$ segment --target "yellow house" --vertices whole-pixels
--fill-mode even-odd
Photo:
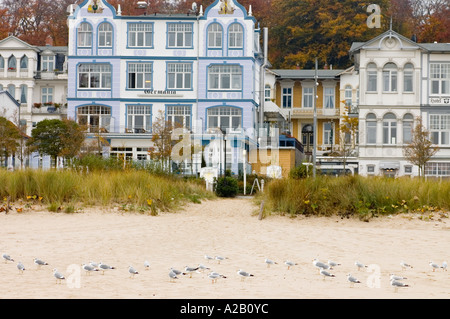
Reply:
[[[276,79],[273,90],[273,96],[272,101],[281,108],[284,114],[287,114],[286,129],[290,134],[303,144],[305,156],[312,155],[314,139],[314,132],[313,128],[314,120],[314,100],[315,70],[302,70],[298,69],[286,70],[277,69],[271,71],[276,75]],[[317,118],[317,156],[331,154],[338,146],[339,142],[339,136],[338,131],[341,111],[340,74],[345,70],[318,70],[316,110]]]

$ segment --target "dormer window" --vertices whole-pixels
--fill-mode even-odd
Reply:
[[[44,55],[42,56],[41,57],[41,70],[44,72],[50,72],[54,70],[55,68],[55,56],[53,55]]]

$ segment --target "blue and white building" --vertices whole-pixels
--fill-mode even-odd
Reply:
[[[260,85],[260,72],[263,59],[259,43],[260,31],[252,14],[235,0],[217,0],[204,10],[200,8],[189,14],[164,15],[149,13],[138,16],[122,16],[120,8],[114,8],[105,0],[86,0],[78,6],[71,6],[68,19],[69,31],[68,60],[68,117],[88,126],[89,137],[94,138],[99,135],[107,142],[104,151],[113,156],[122,155],[127,159],[144,160],[149,158],[148,151],[152,146],[152,125],[161,114],[167,120],[181,125],[206,147],[205,160],[217,164],[226,162],[227,167],[237,174],[242,164],[242,154],[254,141],[254,132],[257,126]],[[202,158],[197,157],[192,172],[198,172]],[[227,132],[226,146],[222,144],[224,137],[222,132]]]

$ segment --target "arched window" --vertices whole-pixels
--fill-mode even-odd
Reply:
[[[403,118],[403,142],[404,144],[411,143],[412,139],[412,136],[414,121],[413,115],[409,114],[405,114]]]
[[[386,92],[397,92],[397,66],[393,63],[388,63],[384,66],[383,71],[383,91]]]
[[[27,70],[28,68],[28,57],[25,55],[21,58],[20,63],[20,69],[23,70]]]
[[[27,85],[21,85],[20,90],[21,90],[20,101],[21,104],[25,104],[27,103],[27,99],[28,89]]]
[[[367,66],[367,91],[372,92],[376,92],[377,90],[377,67],[375,63],[369,63]]]
[[[86,125],[88,132],[92,133],[105,132],[109,132],[110,130],[111,112],[111,108],[109,107],[97,105],[89,105],[77,108],[77,116],[78,124],[82,125]]]
[[[223,32],[222,26],[218,23],[213,23],[209,25],[208,30],[208,48],[214,48],[212,49],[222,48],[222,30]]]
[[[404,67],[404,92],[413,92],[413,81],[414,67],[411,63],[407,63]]]
[[[383,118],[383,144],[396,144],[397,140],[397,121],[396,116],[392,113],[387,113]]]
[[[98,47],[112,47],[112,27],[110,23],[108,23],[104,22],[99,25],[98,32]]]
[[[377,120],[375,114],[371,113],[366,116],[366,140],[367,144],[376,144],[377,126]]]
[[[5,64],[4,59],[0,54],[0,70],[3,69],[4,69]]]
[[[229,48],[243,48],[243,30],[242,26],[238,23],[234,23],[230,25],[228,35],[228,44]]]
[[[92,26],[88,23],[85,22],[81,23],[78,29],[78,47],[91,47],[92,45]]]
[[[17,66],[17,61],[14,55],[13,55],[9,57],[8,62],[8,70],[12,70],[10,71],[16,70]]]
[[[8,84],[8,91],[13,98],[15,99],[15,91],[16,89],[14,84],[10,84],[9,86]]]

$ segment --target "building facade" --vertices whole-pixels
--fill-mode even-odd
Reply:
[[[403,149],[412,141],[412,132],[420,117],[426,129],[430,131],[432,141],[440,149],[427,166],[425,174],[429,176],[446,177],[450,176],[449,161],[450,161],[449,120],[450,104],[449,100],[450,66],[450,44],[423,44],[414,42],[391,30],[390,30],[365,43],[354,43],[350,51],[354,59],[359,83],[358,113],[359,119],[359,174],[366,176],[375,175],[392,176],[418,176],[418,168],[404,158]]]
[[[114,8],[105,0],[100,1],[86,0],[76,8],[72,7],[68,20],[69,29],[68,64],[68,117],[88,126],[89,138],[100,134],[106,142],[105,149],[113,156],[121,155],[128,159],[139,160],[149,159],[148,150],[154,146],[152,142],[152,124],[161,118],[184,128],[205,148],[204,156],[208,164],[215,165],[222,163],[237,173],[242,162],[242,150],[248,148],[254,136],[257,107],[259,103],[258,81],[262,62],[259,41],[259,29],[255,26],[256,20],[236,1],[216,1],[204,10],[201,6],[198,11],[187,14],[162,15],[149,13],[138,16],[122,16],[119,8]],[[201,159],[198,155],[189,171],[198,172]]]

